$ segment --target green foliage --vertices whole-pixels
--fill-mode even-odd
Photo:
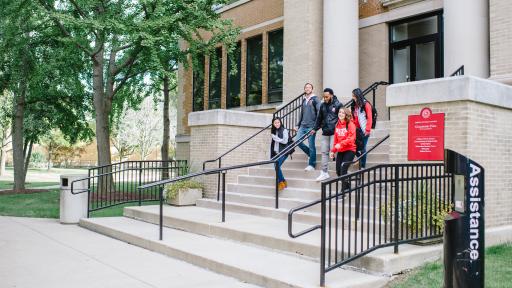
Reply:
[[[204,185],[203,184],[193,180],[183,180],[185,181],[180,181],[169,184],[164,187],[164,193],[165,197],[167,200],[171,200],[175,199],[181,189],[204,189]]]
[[[38,151],[35,152],[34,151],[31,155],[30,163],[36,165],[46,162],[44,154]]]
[[[410,196],[398,199],[398,220],[402,225],[406,225],[410,233],[424,229],[430,230],[431,228],[435,230],[440,229],[442,232],[444,228],[444,217],[453,210],[452,204],[446,202],[441,199],[430,199],[435,195],[439,194],[429,188],[426,182],[422,182],[419,188],[414,187],[406,192]],[[395,198],[393,194],[391,199],[387,205],[381,205],[380,212],[388,222],[395,217],[394,212]]]

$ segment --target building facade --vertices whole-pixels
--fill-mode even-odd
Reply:
[[[177,131],[177,158],[190,160],[191,129],[189,123],[189,116],[197,112],[218,109],[270,113],[301,93],[305,82],[313,83],[317,95],[326,87],[333,88],[336,94],[344,103],[350,99],[351,91],[356,87],[364,88],[376,81],[398,83],[438,78],[449,76],[463,65],[465,74],[498,81],[510,85],[512,80],[512,2],[504,0],[286,0],[238,0],[217,10],[223,17],[231,19],[242,29],[235,53],[228,59],[225,49],[219,47],[216,51],[215,64],[206,56],[201,66],[190,69],[179,68],[179,99]],[[382,120],[389,119],[385,88],[379,90],[374,101]],[[234,60],[237,67],[237,74],[230,71]]]

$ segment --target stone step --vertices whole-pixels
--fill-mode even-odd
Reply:
[[[249,205],[266,207],[271,208],[275,207],[275,196],[249,195],[251,194],[235,193],[230,192],[226,194],[226,201],[228,202],[239,203]],[[297,198],[282,197],[280,194],[279,203],[279,207],[286,209],[292,209],[301,206],[305,205],[312,202],[311,200],[305,200]],[[350,201],[346,197],[345,201],[339,201],[338,206],[340,210],[342,205],[346,206],[345,207],[345,214],[347,214],[351,211],[355,211],[356,203],[355,198]],[[317,213],[320,213],[320,205],[316,205],[306,209],[306,211]],[[367,203],[361,203],[364,204],[362,208],[365,214],[368,208],[373,209],[373,205],[367,205]],[[336,204],[332,200],[333,209],[335,209]],[[373,200],[370,204],[372,204]]]
[[[229,212],[270,218],[280,220],[287,220],[289,209],[283,208],[275,209],[274,206],[270,207],[258,206],[247,204],[226,201],[226,213]],[[350,228],[348,228],[349,224],[348,221],[346,224],[348,229],[356,231],[362,229],[372,234],[374,230],[378,231],[380,226],[376,220],[375,224],[371,216],[369,221],[366,213],[362,215],[361,219],[355,219],[355,211],[352,211],[352,217],[346,221],[350,220]],[[299,211],[294,214],[294,222],[306,224],[318,225],[321,221],[319,212],[309,210],[307,211]],[[221,206],[222,202],[211,199],[200,199],[196,202],[196,206],[216,210],[221,216]],[[382,227],[380,227],[380,231],[385,230],[383,221]],[[339,219],[341,219],[341,204],[340,206],[339,215]],[[336,209],[332,209],[333,216]],[[376,219],[379,219],[376,213]]]
[[[275,177],[252,176],[246,175],[238,175],[238,184],[262,185],[269,186],[275,186]],[[285,176],[286,180],[288,184],[288,187],[293,188],[309,189],[320,190],[321,183],[316,181],[312,179],[307,179],[291,178]]]
[[[163,241],[158,241],[158,226],[153,224],[124,217],[106,217],[104,218],[82,219],[80,225],[91,230],[132,244],[137,246],[164,254],[239,280],[264,287],[318,287],[319,283],[318,263],[291,255],[287,255],[258,247],[221,239],[209,237],[175,229],[164,228],[164,237]],[[388,277],[376,276],[345,269],[336,269],[326,274],[326,282],[329,287],[383,287],[387,281]]]
[[[320,255],[320,229],[296,238],[290,238],[287,232],[288,226],[286,221],[233,213],[227,213],[225,223],[219,222],[218,211],[196,207],[184,207],[178,208],[166,206],[163,211],[163,220],[164,226],[182,230],[192,233],[265,247],[281,253],[285,253],[301,257],[305,256],[312,261],[318,262]],[[391,275],[418,266],[426,259],[430,259],[434,252],[437,258],[441,252],[441,247],[420,247],[412,245],[401,245],[398,255],[393,254],[392,247],[386,248],[363,256],[357,260],[350,262],[350,266],[381,274]],[[341,251],[342,236],[344,248],[343,253],[347,258],[349,247],[352,253],[361,249],[366,249],[368,243],[373,246],[384,240],[384,235],[375,237],[375,244],[373,237],[366,234],[358,234],[357,240],[354,234],[350,235],[350,247],[349,246],[349,237],[347,231],[338,230],[338,236],[332,230],[331,237],[333,244],[337,236],[338,246],[331,245],[331,254],[337,249],[339,258]],[[159,222],[158,206],[125,207],[125,216],[155,224]],[[293,232],[298,232],[311,227],[307,225],[294,223]],[[408,253],[407,261],[399,254]],[[364,239],[362,246],[360,239],[361,235]]]

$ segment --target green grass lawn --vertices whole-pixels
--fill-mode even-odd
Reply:
[[[486,249],[485,260],[485,287],[490,288],[499,288],[512,287],[512,243],[491,247]],[[435,261],[437,262],[428,263],[419,268],[412,271],[407,275],[389,283],[387,287],[394,288],[423,287],[427,288],[428,287],[436,288],[443,287],[444,275],[443,277],[444,269],[442,261]]]
[[[0,195],[0,216],[32,217],[41,218],[59,218],[59,201],[60,193],[59,189],[54,189],[48,192],[28,194],[6,195]],[[133,206],[137,206],[139,203],[128,203],[126,204],[120,205],[92,212],[90,217],[103,217],[122,216],[123,210],[124,207]],[[158,203],[154,201],[142,202],[143,205],[154,205]]]
[[[44,187],[56,185],[60,185],[59,184],[58,182],[27,182],[26,184],[26,188],[31,189],[40,187]],[[12,189],[13,187],[13,181],[0,181],[0,190],[7,189]]]

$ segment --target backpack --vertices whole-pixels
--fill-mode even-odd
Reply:
[[[361,155],[364,148],[364,141],[363,143],[364,134],[361,128],[357,128],[356,126],[356,137],[355,141],[356,147],[356,155]],[[348,124],[346,124],[346,128],[348,132]]]
[[[372,113],[372,124],[371,129],[375,129],[378,116],[378,114],[377,110],[374,106],[370,101],[366,100],[366,102],[370,104]]]

